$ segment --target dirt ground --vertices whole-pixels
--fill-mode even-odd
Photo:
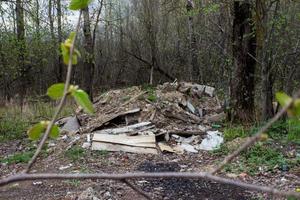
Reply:
[[[38,161],[37,165],[33,168],[33,172],[66,173],[76,173],[80,172],[89,173],[119,173],[139,171],[152,172],[174,171],[189,172],[203,171],[214,165],[215,162],[223,157],[217,157],[205,152],[201,152],[198,154],[189,154],[179,155],[173,154],[143,155],[117,152],[113,153],[108,152],[101,154],[95,152],[87,151],[86,154],[75,161],[69,159],[60,151],[54,151],[49,153],[47,158],[43,157]],[[40,199],[43,200],[73,200],[78,199],[78,196],[89,187],[93,188],[98,198],[102,200],[121,200],[144,199],[130,188],[121,182],[104,180],[92,181],[31,181],[9,185],[0,189],[0,200]],[[203,180],[171,179],[160,180],[160,179],[149,179],[145,180],[134,180],[132,181],[155,199],[171,200],[176,199],[188,200],[205,199],[213,200],[224,199],[234,199],[238,200],[245,199],[277,199],[265,194],[258,194],[239,188]],[[279,172],[264,176],[257,176],[237,177],[237,179],[251,183],[274,186],[279,189],[285,190],[297,187],[297,184],[294,180],[286,178],[288,173]],[[2,177],[22,171],[25,164],[14,164],[12,165],[1,165],[0,172]],[[18,151],[14,141],[3,145],[0,148],[1,155]],[[62,166],[66,166],[72,164],[70,168],[62,170],[58,169]]]

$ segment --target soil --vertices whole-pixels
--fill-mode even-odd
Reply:
[[[185,154],[181,155],[171,154],[147,155],[134,154],[118,152],[98,153],[87,150],[86,154],[76,161],[69,160],[62,151],[56,151],[50,151],[47,157],[44,154],[38,161],[37,165],[33,168],[33,172],[66,173],[76,173],[80,172],[89,173],[121,173],[138,171],[153,172],[162,172],[166,171],[173,172],[179,171],[184,172],[191,172],[204,171],[210,169],[216,162],[221,160],[224,157],[217,157],[210,153],[202,151],[197,154]],[[0,188],[0,200],[40,199],[43,200],[75,200],[87,188],[92,187],[96,192],[98,198],[102,200],[123,200],[144,199],[126,185],[120,182],[104,180],[92,181],[74,181],[31,181],[19,183]],[[241,188],[220,184],[205,180],[198,180],[176,179],[141,179],[132,181],[138,186],[153,197],[155,199],[171,200],[176,199],[188,200],[205,199],[209,200],[228,199],[246,200],[251,199],[259,199],[259,196],[265,199],[272,199],[272,197],[265,194],[260,194],[247,191]],[[282,172],[278,171],[270,174],[264,175],[242,177],[242,176],[236,178],[251,183],[274,186],[279,189],[286,190],[295,188],[300,185],[291,179],[285,177],[290,172]],[[1,165],[0,170],[1,177],[20,172],[26,165],[20,163],[9,165]],[[1,156],[7,152],[6,145],[1,145],[0,150]],[[68,165],[73,164],[69,169],[59,170],[59,167]],[[226,177],[226,174],[221,175]]]

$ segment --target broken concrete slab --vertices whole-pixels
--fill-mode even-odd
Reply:
[[[102,130],[98,131],[95,131],[94,134],[115,134],[113,135],[124,133],[128,133],[138,131],[138,130],[148,126],[152,124],[151,122],[142,122],[140,123],[124,127],[109,129]]]
[[[61,129],[63,131],[65,131],[69,133],[74,133],[78,131],[80,127],[80,124],[76,116],[72,117],[69,117],[65,119],[66,122],[65,123]]]
[[[158,154],[158,152],[156,148],[150,148],[140,147],[121,145],[117,144],[113,144],[98,142],[93,142],[92,145],[92,150],[103,150],[115,152],[119,152],[119,151],[131,153],[146,154]]]
[[[92,145],[92,150],[98,150],[117,151],[121,151],[133,153],[139,153],[146,154],[148,153],[153,154],[157,154],[155,135],[146,135],[128,136],[124,134],[119,135],[103,134],[94,134]]]

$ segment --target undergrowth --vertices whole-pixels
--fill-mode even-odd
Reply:
[[[32,103],[25,105],[22,109],[16,105],[10,105],[6,107],[0,107],[0,143],[6,142],[11,140],[22,139],[27,137],[26,132],[30,126],[38,121],[43,120],[49,120],[52,116],[52,114],[55,108],[54,104],[37,101],[37,102]],[[70,116],[74,109],[74,106],[70,105],[65,107],[60,115],[61,116]]]
[[[77,161],[84,157],[86,154],[85,148],[84,150],[82,147],[78,146],[73,146],[73,147],[66,151],[65,154],[66,157],[74,162],[75,161]]]

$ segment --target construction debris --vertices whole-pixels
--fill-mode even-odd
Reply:
[[[128,136],[123,134],[119,135],[103,134],[94,134],[92,146],[92,150],[97,150],[118,151],[122,151],[134,153],[146,153],[157,154],[155,135],[148,135]]]
[[[200,150],[205,150],[210,151],[218,149],[220,146],[224,141],[222,134],[218,131],[208,131],[207,133],[207,137],[202,141],[199,147]]]
[[[78,113],[78,118],[81,125],[81,132],[91,136],[91,146],[89,141],[84,142],[83,147],[88,149],[90,145],[92,150],[122,151],[136,153],[149,153],[158,154],[157,145],[161,152],[166,152],[182,154],[185,151],[191,153],[196,153],[200,150],[207,150],[216,149],[223,141],[220,132],[209,132],[214,130],[215,124],[220,122],[226,117],[215,94],[215,88],[208,86],[184,82],[180,83],[174,83],[167,83],[153,87],[134,87],[123,89],[109,91],[97,98],[94,106],[97,112],[93,117],[82,113]]]

